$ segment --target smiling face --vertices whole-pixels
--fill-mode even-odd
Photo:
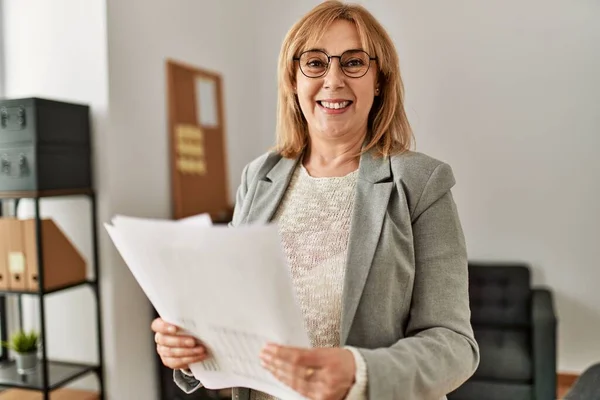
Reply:
[[[296,75],[296,92],[302,112],[307,122],[310,137],[328,140],[346,140],[350,141],[364,137],[367,131],[369,113],[373,104],[375,94],[377,69],[373,61],[365,60],[371,63],[367,73],[359,78],[348,77],[341,69],[340,58],[331,58],[331,63],[327,72],[324,76],[317,78],[308,78],[298,67]],[[320,49],[332,56],[339,56],[347,50],[362,49],[361,42],[357,31],[353,23],[345,20],[338,20],[332,24],[313,49]],[[303,63],[303,69],[307,66],[306,61],[311,62],[309,66],[315,68],[320,65],[318,59],[300,60],[299,63]],[[348,67],[357,66],[360,60],[351,58],[344,64]]]

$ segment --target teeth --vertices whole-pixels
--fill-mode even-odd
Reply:
[[[323,107],[331,109],[339,109],[347,107],[350,102],[348,101],[346,101],[338,103],[334,103],[322,101],[321,103],[323,106]]]

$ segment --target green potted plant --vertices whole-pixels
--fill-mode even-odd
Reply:
[[[22,331],[18,331],[10,337],[10,341],[4,341],[0,342],[5,347],[14,351],[15,355],[17,370],[19,374],[25,374],[31,372],[36,369],[37,363],[37,351],[39,346],[40,338],[39,334],[33,330],[29,333]]]

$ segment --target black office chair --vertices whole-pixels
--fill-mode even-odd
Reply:
[[[556,400],[556,330],[557,320],[550,290],[531,287],[529,266],[522,264],[488,263],[475,263],[471,262],[469,268],[471,319],[476,339],[480,348],[481,358],[480,365],[472,378],[448,396],[449,400]]]

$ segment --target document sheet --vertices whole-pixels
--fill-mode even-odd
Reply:
[[[311,347],[299,306],[296,300],[289,269],[286,262],[277,228],[272,225],[256,225],[233,228],[212,225],[209,217],[199,216],[175,221],[116,216],[105,228],[129,269],[160,316],[167,322],[183,328],[185,333],[196,337],[206,345],[210,355],[208,360],[189,366],[194,375],[206,388],[215,389],[234,387],[246,387],[262,391],[283,399],[304,399],[301,395],[277,380],[260,365],[259,353],[267,341],[290,346]]]

